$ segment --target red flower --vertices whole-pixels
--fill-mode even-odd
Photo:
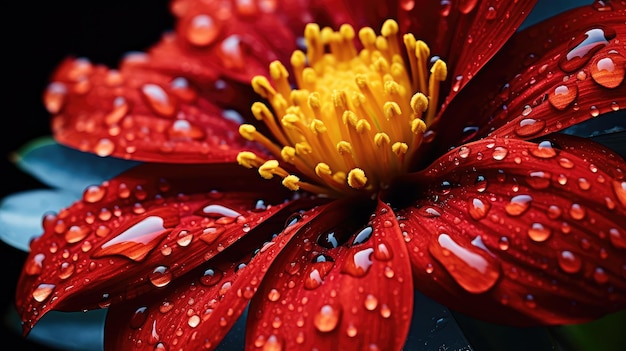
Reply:
[[[44,219],[44,235],[34,240],[17,289],[17,304],[26,332],[49,310],[83,310],[108,307],[105,349],[214,349],[249,304],[246,349],[401,349],[408,333],[414,288],[456,310],[490,321],[515,325],[547,325],[583,322],[626,307],[626,164],[620,156],[595,143],[556,132],[590,118],[625,107],[626,1],[596,2],[515,33],[535,1],[401,2],[271,1],[247,2],[176,0],[170,9],[178,18],[176,29],[145,54],[127,56],[116,71],[78,59],[69,59],[58,68],[44,97],[58,142],[82,151],[147,162],[100,185],[87,188],[81,201]],[[298,37],[303,31],[306,53],[297,50]]]

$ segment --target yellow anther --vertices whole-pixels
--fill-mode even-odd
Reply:
[[[274,61],[270,63],[269,68],[270,77],[275,80],[284,79],[288,78],[289,74],[287,70],[284,66],[280,61]]]
[[[341,141],[337,143],[336,148],[339,154],[344,155],[352,155],[353,153],[352,145],[349,142],[345,141]]]
[[[357,132],[362,134],[363,133],[369,132],[371,130],[371,126],[370,123],[363,119],[360,120],[359,119],[356,125],[356,130]]]
[[[412,109],[413,109],[416,118],[420,118],[426,109],[427,109],[429,104],[428,99],[425,95],[419,92],[412,96],[410,104]]]
[[[300,142],[295,144],[295,148],[297,156],[298,155],[307,155],[312,153],[314,151],[313,150],[310,145],[306,142]]]
[[[284,177],[288,176],[288,173],[280,167],[277,160],[269,160],[259,166],[258,171],[261,176],[266,179],[271,179],[274,175],[278,175],[284,178]]]
[[[293,164],[295,160],[296,154],[296,149],[290,146],[284,146],[281,150],[281,156],[284,161]]]
[[[383,24],[381,30],[381,34],[386,37],[393,36],[394,36],[398,33],[399,29],[398,24],[396,21],[388,19]]]
[[[318,163],[315,167],[315,173],[320,177],[326,176],[330,176],[332,173],[332,172],[329,165],[325,163]]]
[[[379,132],[381,133],[377,133],[374,137],[374,141],[376,145],[380,148],[384,147],[384,145],[388,145],[390,143],[390,139],[388,135],[385,133]]]
[[[360,189],[364,187],[367,183],[367,178],[363,170],[359,168],[355,168],[351,170],[350,170],[348,174],[347,179],[349,186],[355,189]]]
[[[447,77],[447,66],[444,61],[438,59],[433,65],[430,71],[431,73],[431,79],[435,79],[435,80],[440,82],[445,80]]]
[[[295,50],[292,54],[290,58],[290,62],[292,67],[295,68],[302,68],[305,66],[306,62],[306,55],[300,50]]]
[[[297,176],[293,175],[289,175],[283,179],[282,184],[289,189],[293,191],[296,191],[300,189],[299,183],[300,179]]]
[[[347,97],[345,91],[341,90],[334,90],[332,93],[331,97],[332,99],[333,105],[337,110],[342,111],[346,110],[348,106],[347,101]]]
[[[342,121],[344,125],[348,125],[353,127],[357,127],[356,126],[358,119],[357,115],[353,112],[349,110],[346,110],[342,115]]]
[[[405,155],[408,149],[408,145],[406,143],[400,142],[395,142],[392,146],[392,151],[398,156]]]
[[[415,42],[415,54],[417,66],[417,74],[418,80],[416,83],[418,84],[417,89],[422,92],[426,93],[428,88],[427,83],[427,72],[428,62],[430,54],[430,48],[422,41],[420,40]]]
[[[281,124],[286,128],[291,129],[296,129],[298,124],[302,121],[301,120],[297,115],[293,114],[290,113],[283,116],[281,120]]]
[[[420,119],[415,119],[411,121],[411,131],[415,134],[422,134],[426,131],[427,127],[424,121]]]
[[[239,132],[241,136],[250,141],[255,141],[256,129],[253,125],[248,124],[241,124],[239,128]]]
[[[347,24],[344,24],[340,26],[340,30],[339,31],[342,37],[348,41],[352,41],[355,37],[355,33],[354,29],[351,25]]]
[[[397,82],[393,81],[386,81],[384,85],[384,90],[386,94],[391,95],[398,95],[400,92],[400,86]]]
[[[264,103],[258,102],[254,102],[251,107],[251,110],[255,118],[260,121],[265,120],[269,121],[273,119],[273,116],[271,112]]]
[[[377,37],[376,38],[375,45],[376,49],[377,49],[382,52],[386,52],[389,48],[388,40],[385,37],[379,36]]]
[[[302,80],[305,88],[306,87],[310,87],[315,86],[315,84],[317,80],[317,74],[314,69],[311,68],[311,67],[307,67],[303,69],[302,74]]]
[[[308,97],[308,101],[307,101],[310,108],[315,111],[316,110],[320,109],[321,105],[319,93],[317,92],[311,92]]]
[[[312,132],[317,135],[318,134],[325,133],[327,132],[327,128],[324,123],[324,122],[318,119],[314,119],[316,120],[311,121],[309,127]]]
[[[266,77],[262,76],[253,76],[251,83],[254,91],[262,97],[268,99],[276,95],[276,91],[269,82]]]
[[[431,125],[434,120],[436,112],[436,107],[438,103],[439,98],[439,94],[440,82],[445,80],[447,76],[447,67],[444,61],[438,59],[433,65],[430,71],[431,73],[429,83],[429,95],[430,107],[427,112],[426,121],[427,125]]]
[[[370,51],[374,49],[376,40],[376,35],[373,29],[369,27],[363,27],[359,32],[359,39],[365,48],[365,49]]]
[[[395,102],[394,102],[389,101],[384,103],[383,108],[384,113],[387,120],[391,120],[394,116],[399,116],[403,113],[402,112],[399,105]]]
[[[263,163],[263,161],[258,158],[254,153],[247,151],[242,151],[244,152],[239,152],[236,159],[237,159],[238,164],[247,168],[252,168],[257,167]]]

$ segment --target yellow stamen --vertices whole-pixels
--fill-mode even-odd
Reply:
[[[408,34],[401,37],[405,46],[400,47],[399,26],[395,21],[387,20],[383,25],[379,36],[370,28],[361,28],[357,35],[350,25],[342,25],[338,31],[312,24],[305,26],[304,37],[307,48],[306,52],[295,50],[291,57],[292,74],[279,62],[272,62],[269,67],[269,78],[258,76],[252,79],[252,87],[271,107],[259,102],[252,104],[252,114],[265,123],[275,139],[265,137],[250,125],[242,125],[239,132],[245,139],[258,142],[299,175],[291,174],[281,167],[278,160],[264,160],[251,153],[239,153],[238,162],[248,168],[256,167],[263,178],[282,177],[284,186],[292,190],[304,190],[328,196],[336,196],[358,192],[374,192],[388,185],[396,176],[409,171],[428,127],[436,119],[440,96],[440,85],[447,77],[447,68],[443,61],[437,60],[428,71],[430,50],[425,43]],[[363,49],[357,52],[355,40],[360,40]],[[295,81],[296,88],[292,89],[289,79]],[[302,181],[300,175],[308,180]]]

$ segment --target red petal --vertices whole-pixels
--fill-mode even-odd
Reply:
[[[498,54],[469,84],[463,93],[451,102],[445,109],[441,118],[441,126],[447,132],[439,134],[440,150],[448,150],[450,145],[457,145],[476,136],[484,136],[488,134],[526,139],[534,138],[563,129],[603,113],[615,111],[626,106],[626,85],[624,81],[626,53],[623,43],[626,39],[626,5],[619,2],[610,2],[611,11],[597,11],[593,5],[568,11],[516,34]],[[463,134],[464,127],[474,133]],[[450,129],[450,124],[458,127]],[[439,126],[432,126],[437,131]],[[467,111],[473,111],[469,116]]]
[[[216,348],[248,304],[249,300],[254,296],[272,261],[298,231],[317,214],[319,210],[312,210],[303,215],[299,222],[291,225],[271,241],[263,243],[258,252],[251,258],[238,259],[242,252],[251,252],[237,243],[204,265],[176,281],[176,285],[120,305],[111,306],[108,313],[105,331],[105,350],[117,350],[133,348],[138,345],[150,345],[157,350],[178,349],[182,345],[189,350],[212,350]],[[282,228],[283,223],[273,223],[274,231]]]
[[[403,31],[415,34],[416,38],[422,40],[430,46],[432,55],[441,56],[448,66],[448,81],[452,81],[451,91],[448,97],[452,98],[485,64],[502,46],[522,23],[534,5],[536,1],[504,1],[494,2],[470,0],[468,1],[401,1],[398,15]]]
[[[474,142],[452,151],[437,161],[435,167],[415,179],[421,184],[430,184],[425,191],[426,196],[398,213],[404,218],[399,223],[407,233],[417,289],[452,308],[479,318],[504,324],[523,325],[574,323],[586,321],[626,307],[626,183],[622,177],[626,163],[588,141],[589,153],[583,157],[579,152],[582,145],[566,138],[557,139],[567,147],[559,149],[547,142],[536,144],[524,141],[498,138]]]
[[[75,310],[99,308],[157,289],[211,258],[243,237],[249,232],[255,237],[265,239],[265,235],[270,235],[276,220],[281,224],[294,209],[284,201],[292,195],[276,183],[263,180],[254,172],[233,164],[181,166],[173,167],[161,164],[141,165],[99,186],[87,187],[82,200],[55,215],[44,217],[44,234],[31,243],[31,250],[21,275],[17,290],[17,305],[27,331],[46,312],[52,309]],[[258,191],[263,188],[267,193]]]
[[[259,347],[293,350],[298,349],[341,350],[400,350],[406,341],[412,310],[413,287],[407,253],[400,228],[391,209],[380,202],[369,225],[363,229],[369,210],[361,208],[354,202],[338,201],[332,204],[300,231],[271,267],[257,294],[250,305],[246,339],[248,350],[255,350]],[[348,238],[353,245],[336,245],[336,240],[341,241]],[[362,230],[354,232],[357,222]],[[324,247],[319,244],[329,238]]]
[[[202,97],[203,93],[185,78],[168,76],[152,71],[123,66],[122,71],[110,70],[102,66],[95,66],[83,59],[65,61],[53,76],[53,81],[46,91],[44,99],[49,111],[55,115],[52,126],[56,138],[59,142],[82,151],[108,156],[139,160],[185,163],[204,163],[234,160],[238,152],[247,148],[247,143],[237,134],[238,123],[228,119],[221,109]],[[131,63],[133,58],[127,58]]]

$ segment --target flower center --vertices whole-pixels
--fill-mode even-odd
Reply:
[[[266,160],[250,152],[241,152],[237,158],[239,164],[249,168],[257,168],[261,176],[268,179],[278,175],[283,178],[282,184],[293,191],[302,189],[322,195],[335,197],[363,191],[372,193],[387,186],[395,176],[408,171],[409,163],[423,141],[424,133],[435,117],[440,82],[446,79],[447,71],[446,63],[438,59],[430,66],[430,51],[427,45],[410,34],[404,35],[403,40],[409,65],[405,62],[398,35],[398,24],[392,20],[386,20],[378,37],[368,26],[357,33],[363,49],[358,52],[354,44],[355,32],[351,26],[343,25],[338,32],[312,24],[307,25],[304,35],[308,53],[297,50],[290,56],[296,87],[292,90],[287,69],[278,61],[272,62],[269,67],[272,84],[263,76],[253,77],[252,86],[257,93],[269,101],[272,111],[264,103],[256,102],[251,106],[254,116],[265,123],[276,141],[272,141],[249,124],[242,124],[239,131],[244,138],[264,145],[277,159]]]

